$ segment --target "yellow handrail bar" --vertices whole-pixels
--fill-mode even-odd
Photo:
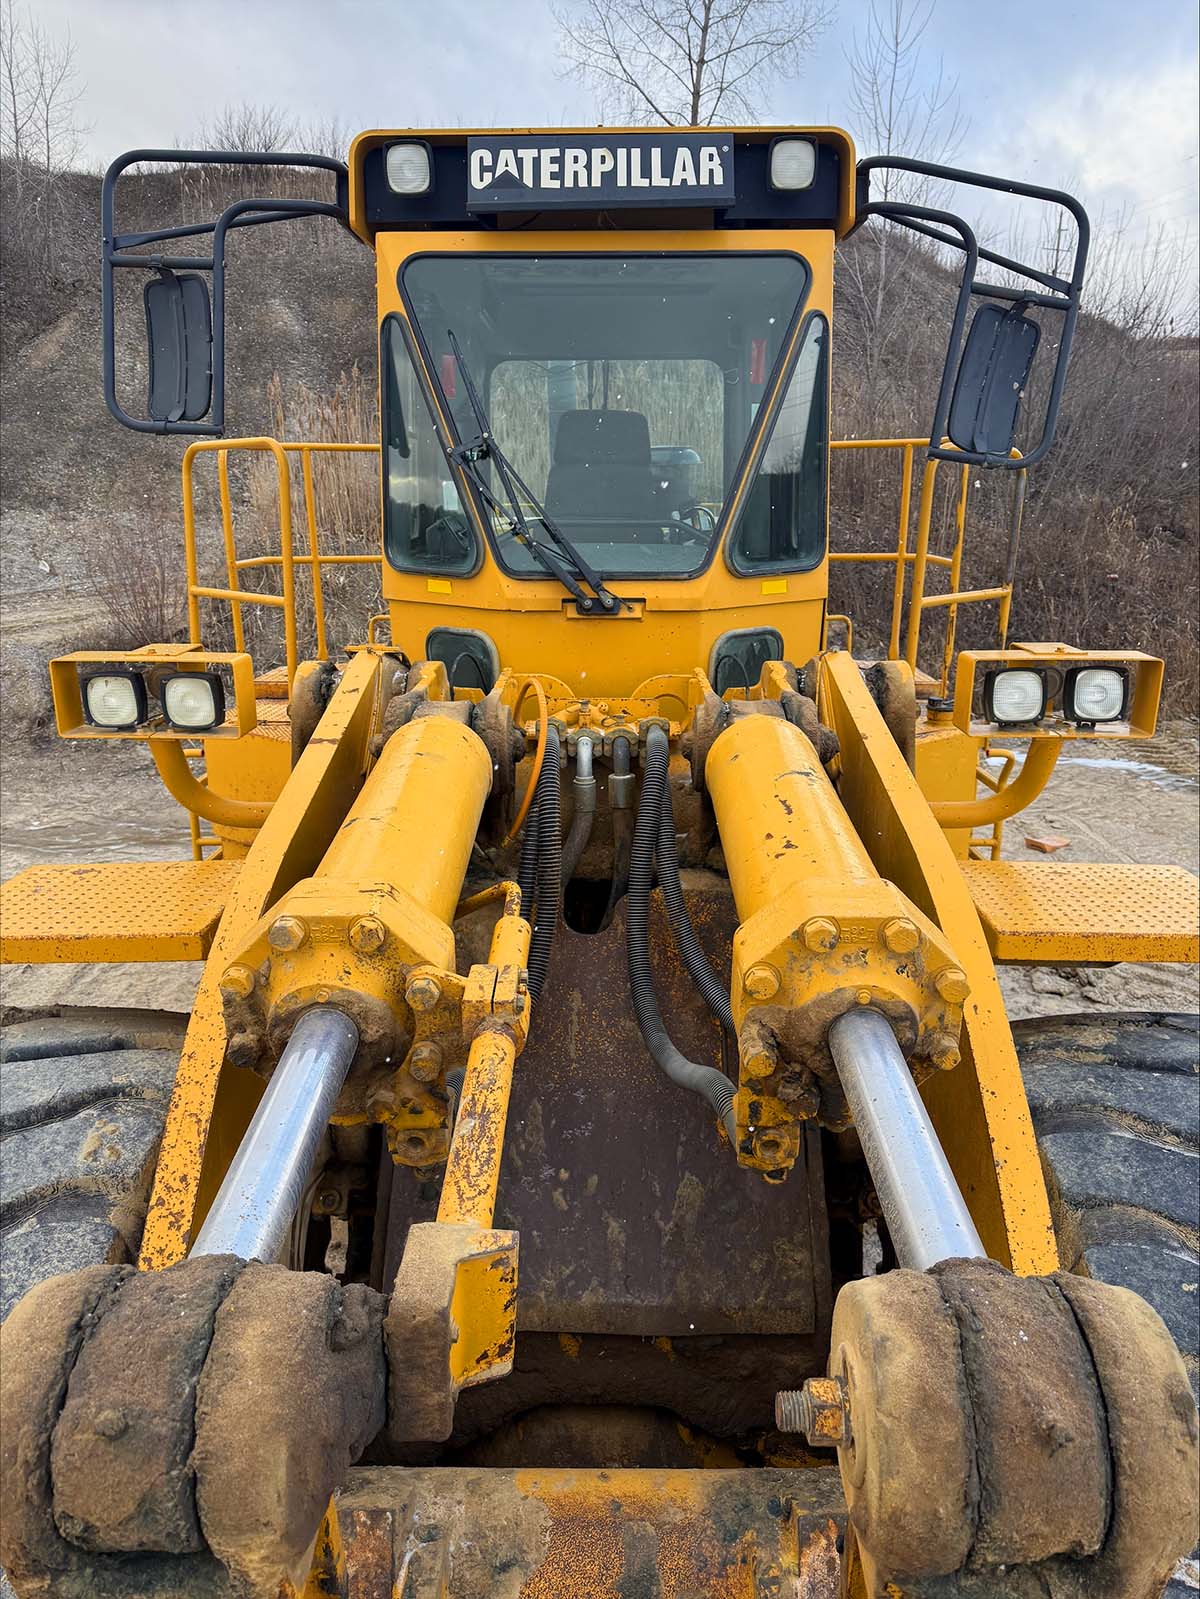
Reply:
[[[829,562],[890,563],[895,567],[888,658],[901,659],[901,626],[909,568],[913,569],[902,655],[915,673],[924,611],[941,607],[949,608],[939,692],[947,693],[953,660],[959,604],[999,601],[998,631],[1001,643],[1007,638],[1013,591],[1012,561],[1003,584],[969,591],[960,588],[965,541],[971,467],[964,463],[959,469],[959,483],[954,505],[955,535],[952,552],[947,556],[929,550],[938,459],[926,459],[922,473],[918,503],[915,547],[910,550],[908,542],[915,451],[929,449],[929,438],[869,439],[833,440],[830,451],[885,450],[901,452],[901,476],[896,545],[893,551],[829,551]],[[950,589],[944,594],[926,595],[926,583],[930,567],[948,571]],[[1014,539],[1018,530],[1022,497],[1019,491],[1014,509]],[[1018,492],[1023,486],[1024,472],[1019,472]],[[1020,451],[1012,450],[1013,457],[1019,459]]]
[[[381,553],[323,554],[320,549],[312,458],[314,454],[379,454],[378,444],[329,441],[281,442],[264,436],[231,440],[197,440],[185,452],[182,465],[183,511],[189,636],[192,643],[201,643],[200,599],[226,600],[231,608],[235,648],[245,650],[244,605],[283,609],[287,681],[290,689],[298,661],[295,595],[295,567],[308,567],[312,582],[316,656],[323,660],[329,658],[322,570],[327,565],[380,564]],[[227,458],[232,449],[270,454],[275,461],[280,525],[279,555],[237,556]],[[216,452],[217,479],[227,586],[204,585],[199,582],[194,491],[194,466],[197,455]],[[308,549],[298,553],[294,545],[289,457],[299,454]],[[282,595],[264,594],[243,588],[238,575],[246,570],[280,568]]]

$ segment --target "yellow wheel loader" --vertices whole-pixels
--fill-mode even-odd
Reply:
[[[862,161],[835,128],[366,132],[342,162],[288,153],[133,150],[103,181],[103,330],[109,410],[182,454],[188,640],[51,662],[57,730],[64,738],[141,740],[192,829],[190,860],[34,866],[3,886],[3,958],[9,962],[204,961],[191,1016],[85,1011],[9,1017],[3,1041],[2,1565],[18,1595],[217,1595],[416,1599],[1140,1599],[1182,1593],[1197,1532],[1196,1019],[1134,1013],[1009,1024],[996,967],[1196,960],[1196,881],[1178,868],[1003,860],[1002,825],[1039,795],[1066,743],[1152,736],[1163,664],[1141,650],[1007,639],[1026,476],[1051,448],[1085,273],[1088,218],[1070,195],[891,157]],[[224,437],[225,303],[235,233],[315,215],[350,230],[378,263],[379,443]],[[926,437],[831,439],[830,380],[834,250],[862,225],[912,231],[957,262],[943,371]],[[964,198],[997,189],[1046,206],[1075,245],[1053,272],[999,254],[947,206],[871,198],[881,174],[917,174]],[[897,469],[896,549],[829,550],[829,461],[841,449]],[[138,162],[173,163],[239,195],[213,220],[120,231],[121,175]],[[320,474],[351,452],[377,455],[383,520],[377,556],[322,551]],[[830,562],[882,561],[895,586],[873,659],[830,646]],[[970,591],[961,577],[971,484],[1012,491],[1003,581]],[[343,561],[378,571],[385,610],[330,647],[323,594]],[[279,485],[279,543],[246,554],[234,469],[251,458]],[[116,352],[123,289],[141,281],[148,343],[139,396]],[[995,647],[955,652],[960,611],[997,618]],[[920,655],[928,610],[942,623],[936,673]],[[249,198],[247,168],[284,192]]]

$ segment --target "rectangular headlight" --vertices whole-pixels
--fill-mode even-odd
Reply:
[[[810,139],[794,138],[781,138],[774,141],[770,150],[770,181],[773,189],[783,191],[798,191],[810,187],[814,181],[816,169],[816,146]]]
[[[131,669],[115,668],[85,676],[81,684],[85,718],[90,725],[109,730],[130,730],[147,721],[147,690],[141,674]]]
[[[1040,721],[1045,714],[1047,702],[1047,674],[1043,671],[1025,668],[1002,668],[988,673],[984,679],[983,696],[983,713],[985,721],[1003,725],[1027,725]]]
[[[1112,667],[1084,666],[1068,670],[1064,679],[1063,712],[1069,720],[1082,724],[1124,720],[1126,713],[1129,689],[1129,675],[1126,670]]]
[[[180,672],[164,676],[159,683],[159,695],[165,719],[173,729],[199,732],[208,730],[222,723],[225,713],[224,689],[219,675],[214,672]]]
[[[411,196],[428,193],[432,185],[431,160],[429,146],[423,143],[396,143],[387,148],[385,162],[388,185],[394,193]]]

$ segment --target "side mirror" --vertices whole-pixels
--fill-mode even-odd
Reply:
[[[1005,310],[993,305],[982,305],[975,313],[960,361],[946,431],[955,446],[964,451],[993,456],[1007,456],[1013,445],[1021,403],[1040,337],[1040,326],[1015,306]]]
[[[204,278],[196,272],[176,273],[160,267],[158,276],[145,283],[144,298],[148,345],[148,414],[155,423],[196,422],[208,415],[212,401],[212,317],[208,286]]]

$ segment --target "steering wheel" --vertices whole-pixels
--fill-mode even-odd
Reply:
[[[670,524],[669,542],[679,544],[690,542],[688,535],[701,534],[710,535],[715,532],[718,521],[717,515],[709,505],[697,503],[683,508],[679,511],[677,520],[673,520]]]

